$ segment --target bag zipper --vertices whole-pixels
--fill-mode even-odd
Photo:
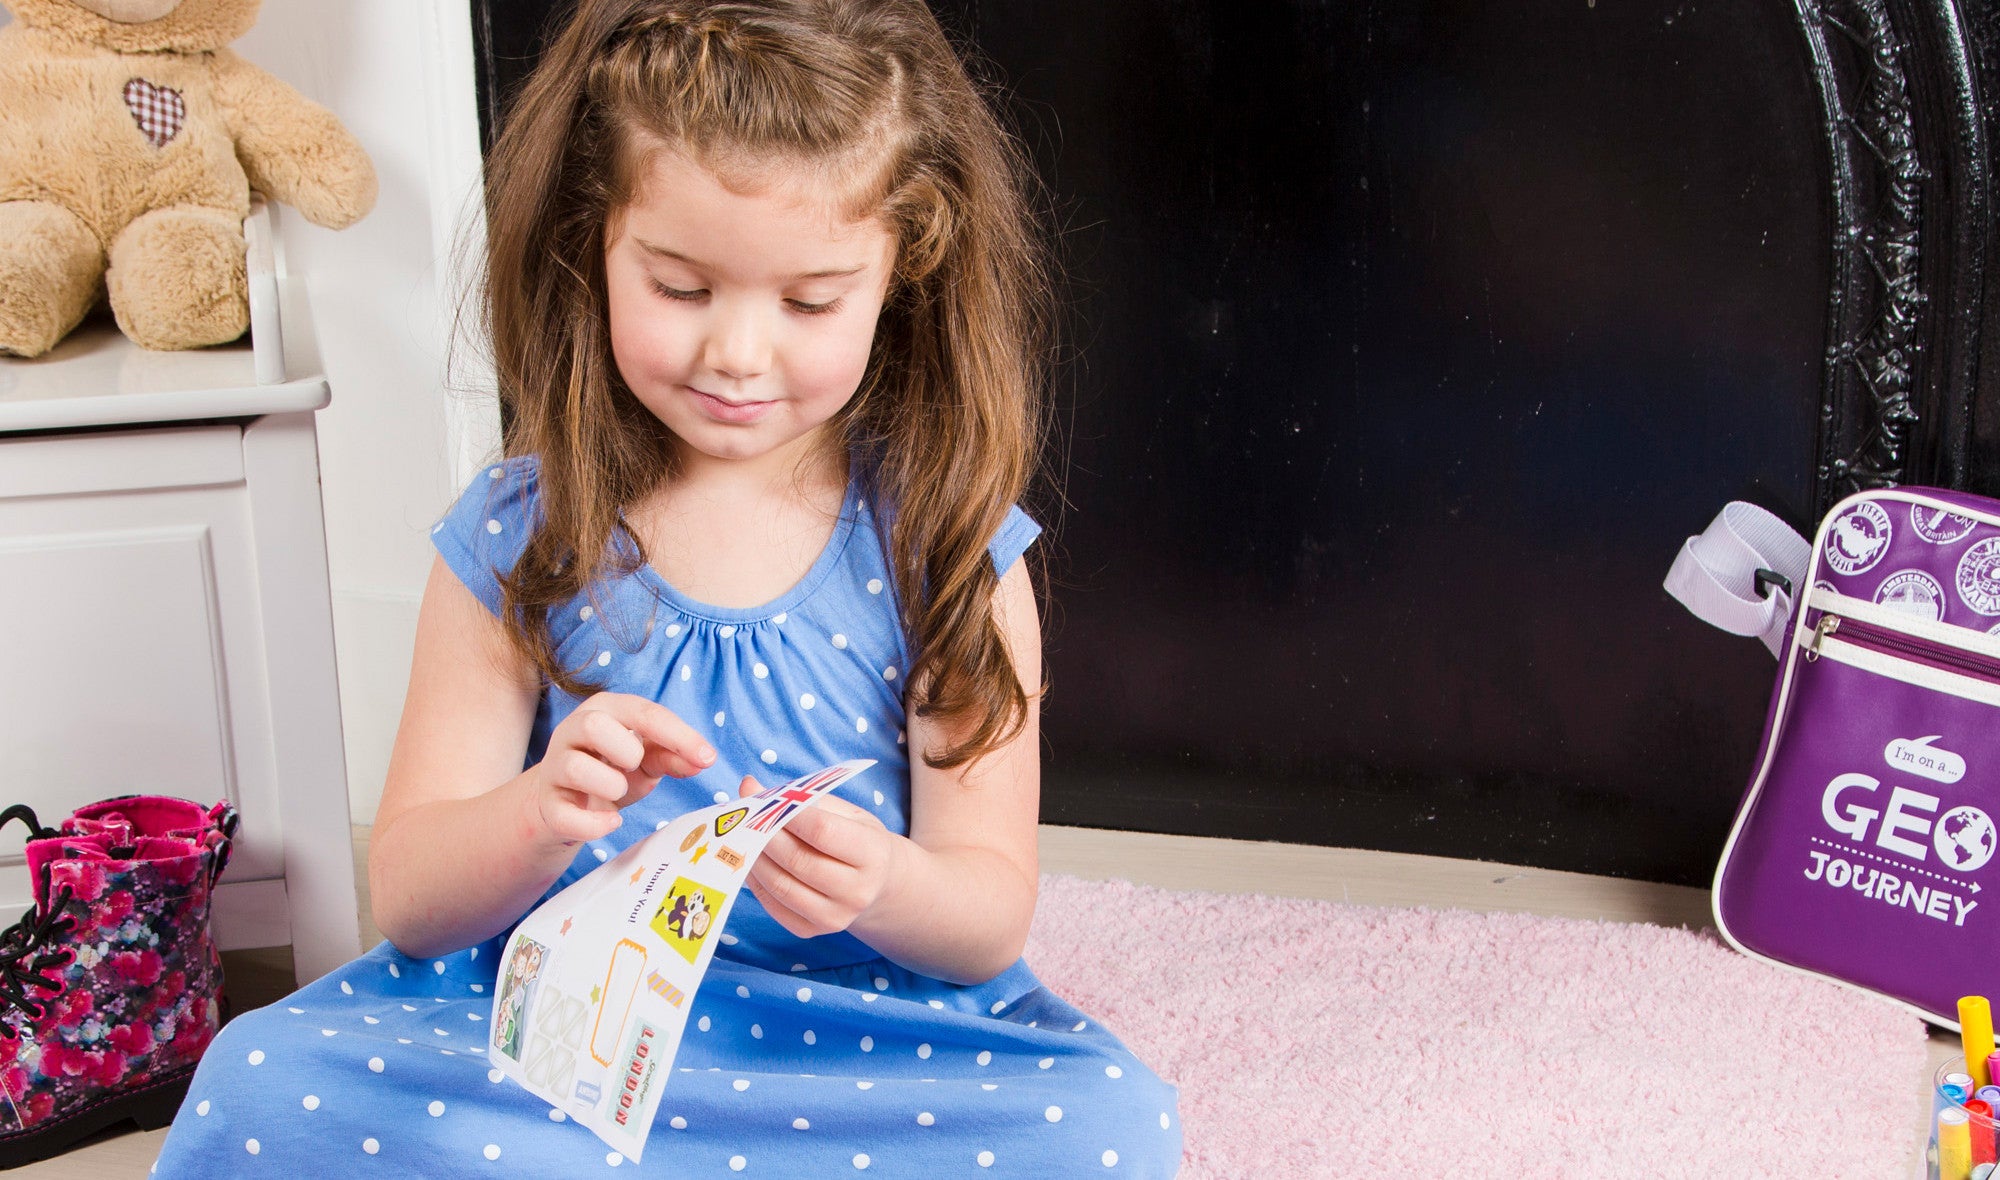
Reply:
[[[1837,633],[1840,639],[1859,647],[1898,657],[1939,670],[1952,672],[2000,684],[2000,660],[1955,648],[1945,643],[1906,634],[1887,627],[1825,612],[1818,623],[1806,652],[1807,661],[1818,660],[1823,639]]]

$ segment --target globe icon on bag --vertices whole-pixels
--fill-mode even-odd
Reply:
[[[1993,856],[1996,849],[1995,825],[1987,814],[1975,807],[1961,805],[1946,812],[1938,820],[1933,844],[1941,859],[1952,869],[1962,872],[1971,872],[1983,867]]]

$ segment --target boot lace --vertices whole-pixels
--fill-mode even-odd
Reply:
[[[65,911],[74,894],[68,885],[57,886],[51,893],[46,864],[42,870],[44,907],[32,908],[0,935],[0,1006],[24,1012],[32,1019],[39,1020],[45,1015],[46,1001],[31,994],[33,989],[54,990],[61,985],[50,980],[49,973],[61,970],[74,961],[74,950],[62,942],[76,929],[76,920]]]

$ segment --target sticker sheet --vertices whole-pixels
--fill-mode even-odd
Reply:
[[[551,898],[524,918],[511,937],[500,965],[492,1015],[491,1064],[638,1163],[687,1021],[687,1001],[698,989],[732,905],[767,842],[812,802],[871,765],[870,759],[836,764],[791,782],[682,815]]]

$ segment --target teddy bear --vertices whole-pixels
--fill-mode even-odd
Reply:
[[[342,229],[367,213],[376,195],[376,177],[365,152],[333,115],[225,47],[252,27],[262,0],[2,0],[16,20],[0,30],[0,351],[30,358],[51,349],[104,296],[124,334],[148,349],[186,349],[235,340],[249,323],[243,227],[253,189],[293,206],[317,225]]]

